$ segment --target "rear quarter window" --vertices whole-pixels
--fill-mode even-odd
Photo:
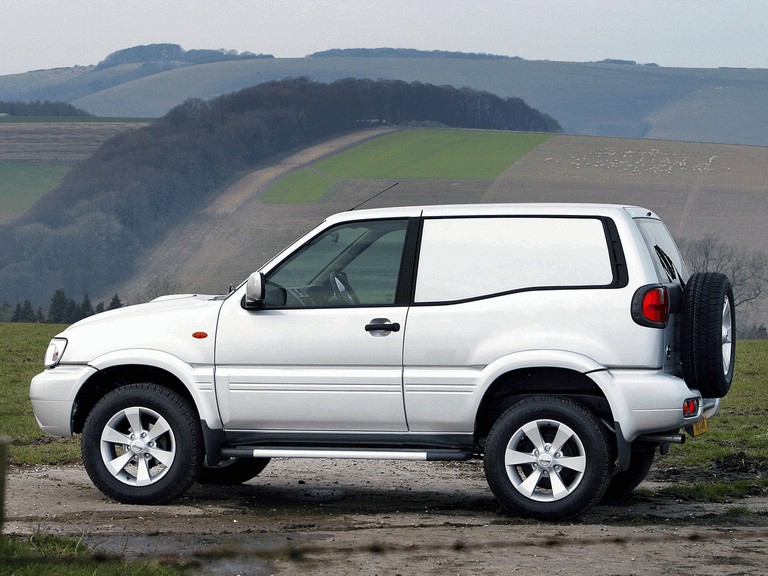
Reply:
[[[683,281],[687,282],[689,274],[679,250],[672,236],[662,221],[650,218],[635,218],[635,222],[644,238],[645,243],[655,267],[660,282],[667,282],[675,279],[670,276],[680,274]],[[675,266],[673,271],[667,272],[663,259],[665,253]],[[661,249],[660,253],[657,247]]]
[[[423,226],[415,295],[415,303],[444,302],[479,298],[509,292],[540,288],[608,286],[615,280],[603,222],[596,218],[507,217],[466,218],[426,219]]]

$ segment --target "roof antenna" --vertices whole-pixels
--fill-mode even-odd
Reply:
[[[395,182],[395,183],[373,195],[359,204],[349,209],[348,211],[353,211],[379,196],[385,192],[393,188],[399,184],[399,182]]]

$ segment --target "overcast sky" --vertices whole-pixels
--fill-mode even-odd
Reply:
[[[613,58],[678,67],[747,67],[768,69],[768,0],[272,0],[1,0],[0,5],[0,75],[40,69],[95,64],[116,50],[149,43],[176,43],[185,48],[222,48],[272,54],[278,57],[300,57],[329,48],[392,47],[492,53],[534,60],[591,61]]]

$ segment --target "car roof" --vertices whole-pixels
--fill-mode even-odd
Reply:
[[[486,203],[482,204],[462,204],[406,206],[358,210],[340,213],[330,217],[328,222],[387,218],[422,217],[497,216],[622,216],[658,218],[652,211],[639,207],[614,204],[578,203]]]

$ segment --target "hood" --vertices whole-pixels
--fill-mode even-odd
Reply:
[[[200,295],[174,295],[159,298],[149,303],[125,307],[92,316],[77,322],[57,336],[68,340],[62,363],[87,363],[105,354],[135,349],[150,349],[169,353],[189,363],[212,363],[218,314],[224,300],[222,296]]]

